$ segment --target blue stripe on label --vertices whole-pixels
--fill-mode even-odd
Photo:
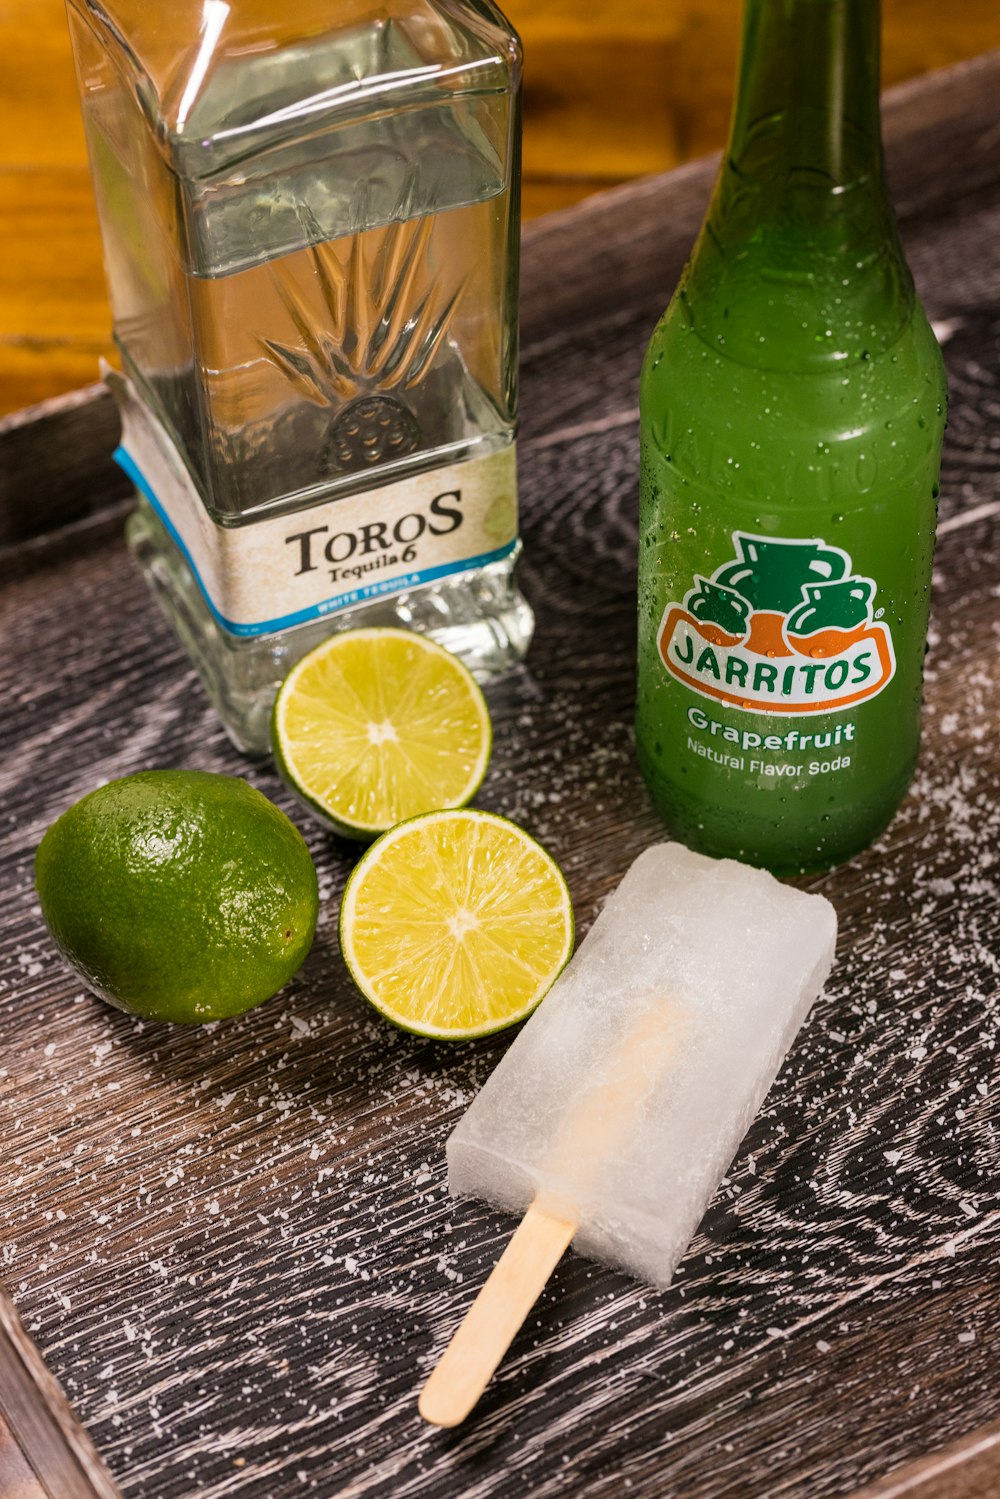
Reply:
[[[129,453],[120,445],[112,456],[154,510],[158,518],[183,556],[216,623],[232,635],[242,638],[277,632],[331,614],[378,597],[401,592],[453,574],[481,568],[501,560],[512,552],[517,544],[517,538],[494,551],[422,571],[400,575],[342,593],[302,610],[273,619],[251,623],[238,623],[225,618],[212,600],[187,547],[143,473]]]

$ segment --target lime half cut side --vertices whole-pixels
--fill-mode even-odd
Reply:
[[[340,943],[348,969],[364,996],[394,1025],[429,1038],[460,1041],[488,1035],[522,1021],[542,999],[571,955],[574,918],[566,881],[552,857],[516,824],[489,812],[461,809],[427,814],[396,826],[368,849],[349,878],[340,910]]]
[[[307,807],[338,832],[359,840],[369,840],[398,822],[427,811],[462,806],[475,794],[486,772],[492,741],[489,713],[483,695],[467,668],[447,650],[424,636],[402,629],[372,628],[335,634],[304,657],[291,671],[278,692],[272,716],[272,743],[279,772]]]

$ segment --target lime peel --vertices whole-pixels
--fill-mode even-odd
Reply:
[[[280,809],[242,779],[208,772],[164,769],[141,772],[106,783],[74,804],[46,831],[36,854],[36,886],[44,919],[58,948],[88,986],[114,1006],[153,1021],[194,1024],[236,1015],[272,997],[294,976],[311,947],[318,917],[318,882],[311,855],[299,832]]]

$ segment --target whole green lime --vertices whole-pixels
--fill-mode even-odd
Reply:
[[[36,887],[47,926],[66,959],[92,989],[117,1007],[152,1020],[192,1024],[236,1015],[272,997],[294,976],[312,945],[318,914],[318,879],[307,845],[287,816],[241,778],[188,770],[153,770],[107,783],[73,805],[47,831],[36,854]]]

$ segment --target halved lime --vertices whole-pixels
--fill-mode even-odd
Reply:
[[[447,650],[424,636],[400,629],[372,628],[334,634],[294,666],[279,690],[272,715],[272,743],[279,772],[308,808],[340,833],[366,841],[403,820],[430,810],[463,806],[476,793],[485,773],[491,750],[491,723],[483,695],[466,667]]]
[[[391,1023],[425,1037],[459,1041],[489,1034],[522,1021],[542,999],[570,956],[573,938],[573,912],[565,879],[550,854],[516,824],[489,812],[461,809],[426,814],[394,827],[368,849],[349,878],[340,910],[340,943],[347,967],[362,993]]]

